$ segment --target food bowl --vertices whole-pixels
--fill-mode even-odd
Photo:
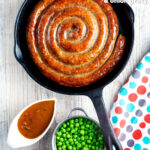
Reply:
[[[42,139],[45,134],[47,133],[51,126],[53,122],[56,110],[56,102],[57,100],[54,98],[50,98],[52,99],[44,99],[36,101],[30,104],[20,111],[16,117],[15,117],[10,126],[7,140],[7,144],[12,148],[19,148],[28,146],[33,144],[37,142],[41,139]],[[18,121],[21,116],[26,110],[32,106],[41,102],[45,102],[46,101],[53,101],[55,102],[54,105],[54,110],[53,115],[48,125],[44,131],[38,136],[35,138],[28,138],[23,135],[19,130],[18,125]]]
[[[72,119],[79,118],[84,118],[94,123],[95,123],[95,125],[99,127],[100,130],[101,128],[98,123],[99,122],[97,122],[93,119],[88,116],[84,109],[80,108],[75,108],[73,109],[72,109],[67,118],[68,119],[64,119],[61,123],[58,124],[53,133],[52,138],[52,150],[58,150],[56,143],[56,141],[57,133],[64,123]],[[83,112],[85,116],[81,115],[78,115],[72,116],[72,114],[74,111],[78,111],[76,110]],[[105,150],[105,148],[106,150],[105,145],[103,149]]]

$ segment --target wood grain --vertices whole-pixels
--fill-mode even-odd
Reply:
[[[14,39],[14,25],[17,13],[23,1],[24,0],[0,0],[0,150],[12,150],[6,144],[8,129],[11,122],[17,113],[24,107],[30,103],[36,100],[43,99],[47,99],[53,97],[57,97],[58,101],[57,113],[55,117],[55,120],[51,129],[43,139],[39,142],[30,147],[17,149],[20,150],[51,150],[51,135],[57,123],[61,121],[66,118],[70,110],[75,107],[81,107],[85,109],[89,115],[91,117],[97,120],[97,117],[93,106],[89,98],[82,96],[68,96],[55,93],[44,88],[39,85],[32,80],[23,69],[16,61],[13,53]],[[135,39],[134,48],[130,59],[125,69],[120,76],[105,88],[103,93],[106,106],[107,110],[109,110],[113,101],[116,97],[117,93],[121,86],[131,73],[136,65],[150,48],[150,21],[149,17],[150,11],[150,2],[148,1],[146,5],[137,3],[132,5],[135,15]],[[80,114],[77,111],[76,114]]]

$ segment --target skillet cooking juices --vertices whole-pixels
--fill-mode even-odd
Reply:
[[[118,36],[119,30],[118,20],[116,15],[112,7],[109,3],[104,3],[103,0],[43,0],[38,3],[31,15],[29,19],[29,23],[27,27],[27,36],[28,46],[32,57],[36,65],[46,77],[60,84],[67,86],[79,87],[88,85],[98,80],[103,77],[108,73],[114,68],[121,58],[123,54],[125,45],[125,37],[121,35]]]
[[[48,126],[53,116],[54,111],[54,107],[55,101],[44,101],[35,104],[31,106],[23,112],[23,113],[20,117],[18,121],[18,128],[20,132],[23,136],[27,138],[32,139],[36,138],[42,134]]]

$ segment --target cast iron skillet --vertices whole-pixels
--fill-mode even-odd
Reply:
[[[97,82],[93,84],[83,87],[67,87],[60,85],[59,84],[48,79],[44,76],[42,75],[33,62],[30,56],[29,51],[27,46],[26,35],[26,31],[27,21],[30,14],[34,7],[37,3],[40,0],[25,0],[18,14],[15,27],[15,45],[14,50],[15,56],[18,61],[32,78],[41,85],[53,91],[64,94],[75,95],[85,95],[89,97],[90,97],[95,107],[99,120],[104,136],[104,138],[107,150],[112,150],[112,145],[114,145],[115,146],[117,150],[122,150],[121,144],[119,142],[115,135],[107,114],[104,103],[103,104],[102,92],[104,87],[109,83],[115,79],[123,69],[125,66],[128,60],[132,50],[134,38],[134,14],[132,10],[129,6],[129,5],[124,3],[116,4],[112,4],[113,7],[118,17],[120,33],[126,36],[126,40],[127,38],[125,52],[123,57],[119,63],[113,70],[112,72],[108,74]]]

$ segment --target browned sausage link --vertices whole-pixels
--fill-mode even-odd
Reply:
[[[118,63],[121,59],[124,53],[124,51],[126,43],[126,38],[124,36],[120,35],[118,38],[115,48],[110,58],[103,66],[103,67],[98,70],[89,76],[76,79],[72,77],[73,78],[67,78],[67,80],[65,80],[65,83],[63,78],[61,78],[61,81],[56,80],[58,81],[56,82],[62,82],[62,84],[67,85],[74,86],[72,87],[76,86],[79,87],[85,85],[83,86],[88,85],[94,82],[95,82],[106,75],[107,74],[112,71],[112,70]]]
[[[118,20],[110,4],[106,4],[101,0],[80,0],[76,1],[72,0],[65,0],[49,1],[45,0],[38,3],[30,17],[29,22],[27,29],[27,39],[30,52],[32,57],[34,61],[37,66],[46,77],[59,83],[68,86],[74,86],[78,87],[87,85],[97,81],[111,71],[116,65],[122,56],[125,45],[125,38],[121,34],[118,39],[117,38],[119,29]]]

